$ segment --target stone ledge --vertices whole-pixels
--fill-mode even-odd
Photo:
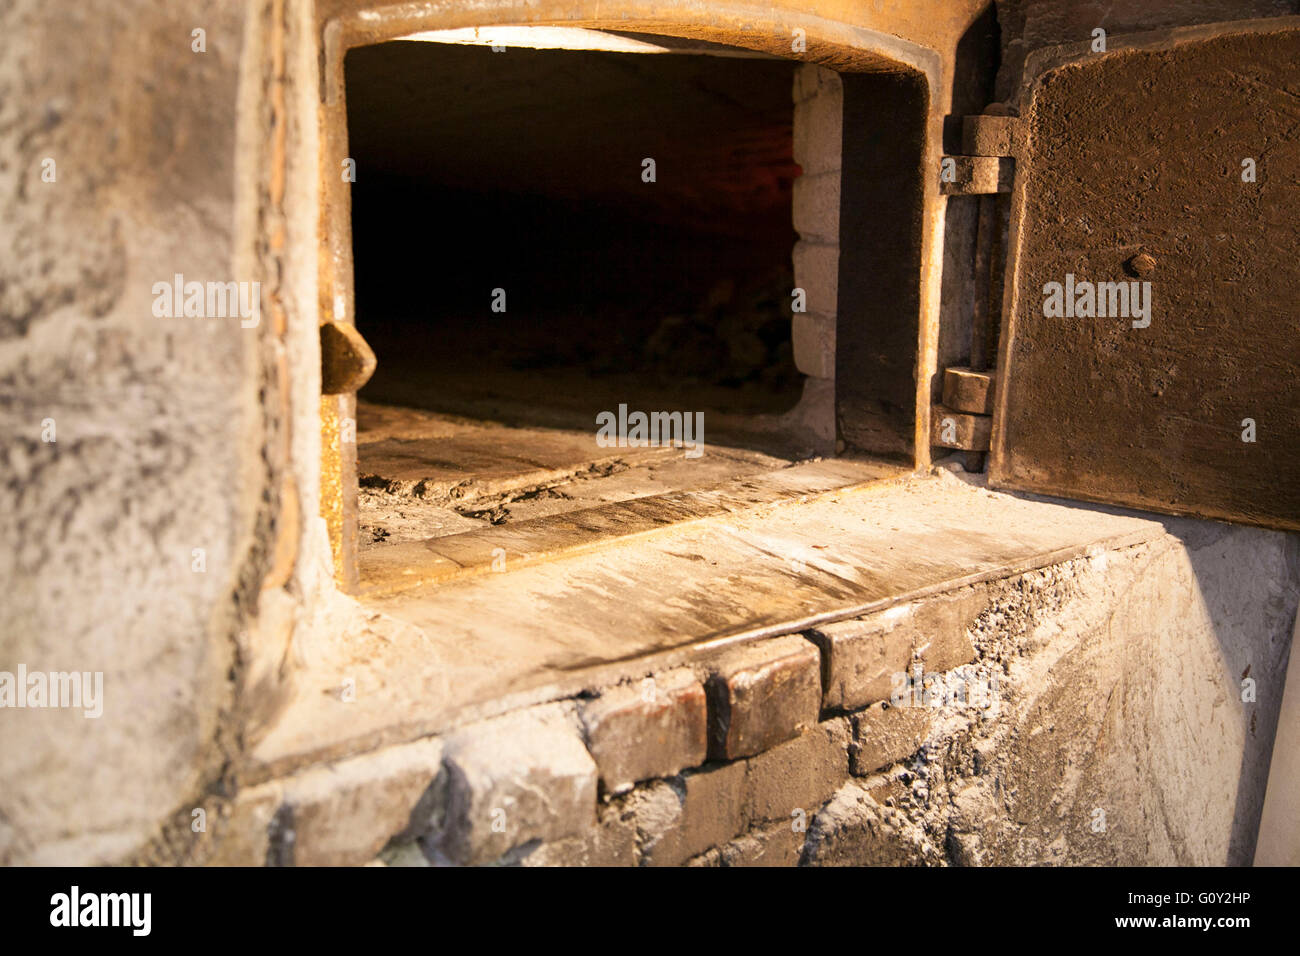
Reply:
[[[545,691],[556,704],[521,700],[514,684],[499,699],[507,713],[428,737],[394,760],[381,749],[243,791],[232,819],[217,822],[232,836],[228,851],[246,862],[355,862],[393,838],[409,842],[391,844],[384,859],[433,859],[450,864],[517,863],[528,865],[629,864],[676,866],[717,849],[716,859],[762,857],[760,835],[787,826],[795,809],[811,820],[845,776],[914,753],[918,735],[878,725],[875,711],[818,721],[823,709],[854,711],[891,693],[890,675],[920,661],[928,672],[946,671],[972,659],[968,628],[986,606],[990,584],[1085,552],[1096,555],[1168,535],[1158,522],[994,495],[964,486],[939,490],[944,482],[919,482],[850,493],[803,507],[826,511],[826,548],[798,551],[807,567],[772,569],[773,581],[816,576],[861,588],[838,602],[859,601],[850,620],[821,624],[844,610],[782,621],[823,641],[819,647],[796,632],[779,637],[755,628],[693,645],[684,655],[642,654],[607,669],[583,671]],[[657,718],[638,704],[637,693],[647,672],[675,703],[698,714],[659,713],[677,732],[698,722],[699,686],[705,685],[706,714],[716,750],[700,752],[698,738],[684,733],[657,755],[629,753],[640,769],[616,762],[620,745],[600,743],[600,726],[625,722],[621,739],[641,743],[635,728]],[[793,547],[800,522],[778,513],[756,518],[753,547],[778,560]],[[910,543],[914,527],[953,552],[944,566],[917,569],[892,553]],[[1026,515],[1011,551],[986,547],[977,529]],[[388,802],[395,805],[350,834],[339,823],[365,816],[368,801]],[[600,804],[598,782],[604,776],[607,797],[644,773],[655,778]],[[854,654],[871,652],[888,659],[888,668],[854,667]],[[361,674],[358,701],[369,700],[372,685],[391,693],[394,688]],[[970,521],[968,533],[953,537],[953,520]],[[737,561],[726,573],[731,576],[753,566]],[[329,700],[342,714],[360,706]],[[792,603],[777,590],[782,615]],[[765,607],[749,609],[752,616],[774,613]]]
[[[368,754],[242,792],[230,813],[208,814],[220,852],[191,862],[353,862],[391,835],[409,841],[433,821],[439,831],[383,851],[388,865],[474,863],[521,865],[765,865],[769,863],[966,863],[1039,860],[1038,852],[994,831],[1004,823],[1030,819],[1050,833],[1085,832],[1092,793],[1073,796],[1071,823],[1065,825],[1055,803],[1015,800],[1016,784],[1040,776],[1060,781],[1063,766],[1090,766],[1093,781],[1105,781],[1115,764],[1094,746],[1108,710],[1091,705],[1139,652],[1152,672],[1173,653],[1163,680],[1176,682],[1187,660],[1203,660],[1204,673],[1217,674],[1220,660],[1214,620],[1232,620],[1239,633],[1290,633],[1295,614],[1294,539],[1286,535],[1172,522],[1188,540],[1167,537],[1129,549],[1101,548],[1050,566],[932,593],[894,609],[887,634],[910,636],[901,646],[929,673],[976,680],[988,666],[1011,681],[997,720],[982,719],[976,704],[873,705],[807,725],[803,732],[744,758],[692,768],[598,802],[595,761],[585,754],[578,732],[578,710],[599,700],[577,700],[527,709],[387,754]],[[816,670],[817,648],[792,636],[710,649],[690,673],[665,671],[654,678],[659,687],[690,688],[707,672],[739,672],[809,654]],[[448,815],[449,767],[476,764],[489,822],[505,802],[492,795],[534,787],[545,796],[542,813],[507,812],[502,830],[474,834],[475,819]],[[1199,605],[1189,550],[1232,571],[1213,595],[1228,616],[1216,618]],[[1142,859],[1150,845],[1140,841],[1099,850],[1093,841],[1067,848],[1084,860]],[[1177,620],[1184,614],[1205,615],[1199,630],[1149,636],[1148,620]],[[1236,754],[1234,710],[1219,723],[1220,750]],[[447,829],[464,826],[472,852],[458,852]],[[1050,666],[1050,681],[1025,684],[1026,667]],[[438,783],[420,795],[420,778],[441,763]],[[859,639],[879,613],[846,623]],[[368,808],[389,801],[410,811],[387,808],[373,826]],[[519,746],[530,735],[517,728],[532,727],[543,744]],[[1286,581],[1284,601],[1270,603],[1277,581]],[[1129,705],[1148,699],[1140,686],[1129,690]],[[639,688],[636,682],[613,686],[604,697]],[[1227,682],[1221,699],[1235,701],[1236,683]],[[972,643],[980,647],[980,664],[968,665]],[[362,851],[329,841],[355,837]],[[1110,647],[1097,671],[1099,641]],[[1050,706],[1054,724],[1039,717]]]
[[[1164,525],[1148,518],[985,492],[949,476],[864,485],[793,501],[766,511],[725,516],[726,534],[717,533],[724,519],[708,519],[591,553],[421,590],[376,605],[347,605],[328,621],[337,637],[314,652],[294,682],[291,701],[234,773],[240,790],[352,755],[451,732],[455,728],[525,707],[568,698],[686,665],[704,674],[712,658],[726,649],[859,617],[982,581],[996,580],[1095,551],[1111,551],[1167,536]],[[356,691],[351,703],[340,698],[339,686],[350,679]],[[627,580],[642,582],[635,596],[621,589]],[[535,611],[540,604],[555,611],[540,621]],[[811,592],[825,596],[812,608],[805,596]],[[924,564],[908,559],[919,552],[930,556]],[[629,606],[646,612],[629,620]]]
[[[225,838],[220,857],[201,861],[235,864],[356,865],[375,859],[382,848],[386,865],[677,865],[681,864],[766,865],[798,858],[801,841],[786,836],[802,829],[843,782],[870,762],[860,754],[879,736],[865,714],[816,722],[820,693],[820,653],[810,641],[791,635],[724,651],[713,663],[710,688],[727,762],[706,765],[706,690],[690,669],[675,669],[637,684],[616,685],[594,699],[525,708],[463,728],[443,739],[429,739],[347,759],[247,790],[215,817]],[[621,789],[637,788],[599,804],[596,781],[603,773],[606,783],[632,777]],[[593,756],[585,749],[578,728],[585,729]]]

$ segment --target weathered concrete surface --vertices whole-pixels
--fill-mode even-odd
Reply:
[[[9,2],[0,13],[0,213],[7,251],[0,259],[0,488],[0,582],[0,668],[103,672],[103,716],[85,720],[77,710],[0,710],[0,862],[87,863],[118,859],[135,849],[221,765],[229,741],[219,736],[222,711],[230,704],[237,591],[262,478],[255,466],[259,374],[254,363],[261,333],[232,318],[157,318],[153,282],[256,280],[234,271],[237,113],[245,5],[196,1],[179,7],[132,1],[103,3]],[[207,53],[192,52],[191,30],[205,28]]]
[[[1291,663],[1288,667],[1286,686],[1272,753],[1266,797],[1262,813],[1254,864],[1268,866],[1300,866],[1300,665],[1296,665],[1295,639],[1293,634]],[[1296,627],[1300,631],[1300,619]]]
[[[971,632],[979,655],[971,670],[999,678],[997,706],[986,711],[947,707],[930,712],[931,729],[916,756],[876,777],[847,784],[810,827],[807,863],[853,863],[1241,865],[1251,862],[1282,689],[1280,677],[1294,623],[1300,550],[1294,536],[1173,519],[1169,538],[1076,560],[1011,580]],[[1256,700],[1242,701],[1246,677],[1255,677]]]
[[[104,671],[105,715],[89,722],[64,711],[5,710],[0,716],[6,746],[0,756],[0,861],[85,863],[181,859],[189,852],[190,812],[211,803],[224,770],[281,703],[297,613],[321,583],[311,551],[329,548],[315,524],[320,480],[316,214],[315,41],[309,32],[310,0],[194,1],[166,7],[142,3],[8,3],[0,14],[3,218],[12,249],[0,267],[0,520],[6,541],[27,543],[0,556],[0,575],[9,596],[0,612],[0,666]],[[161,317],[155,283],[260,283],[257,312]],[[46,419],[57,429],[57,442],[44,441]]]

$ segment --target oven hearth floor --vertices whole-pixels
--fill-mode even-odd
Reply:
[[[899,466],[867,461],[800,461],[707,441],[693,457],[680,447],[601,447],[594,429],[528,428],[371,403],[358,403],[359,541],[362,593],[371,596],[491,570],[498,571],[681,523],[903,474]]]

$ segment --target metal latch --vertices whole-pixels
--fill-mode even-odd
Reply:
[[[377,360],[373,350],[353,325],[334,321],[327,321],[320,326],[320,341],[322,365],[322,393],[328,395],[354,393],[367,383],[376,368]]]

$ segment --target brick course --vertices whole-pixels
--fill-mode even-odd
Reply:
[[[820,661],[817,648],[798,635],[757,642],[734,649],[715,663],[708,684],[710,709],[709,726],[709,757],[716,760],[732,760],[760,753],[784,741],[796,737],[818,720],[821,697]]]
[[[581,704],[580,712],[588,748],[596,763],[606,791],[618,793],[629,788],[638,781],[673,775],[684,769],[704,763],[707,746],[707,707],[704,686],[689,670],[676,670],[641,682],[608,689],[597,699]]]

